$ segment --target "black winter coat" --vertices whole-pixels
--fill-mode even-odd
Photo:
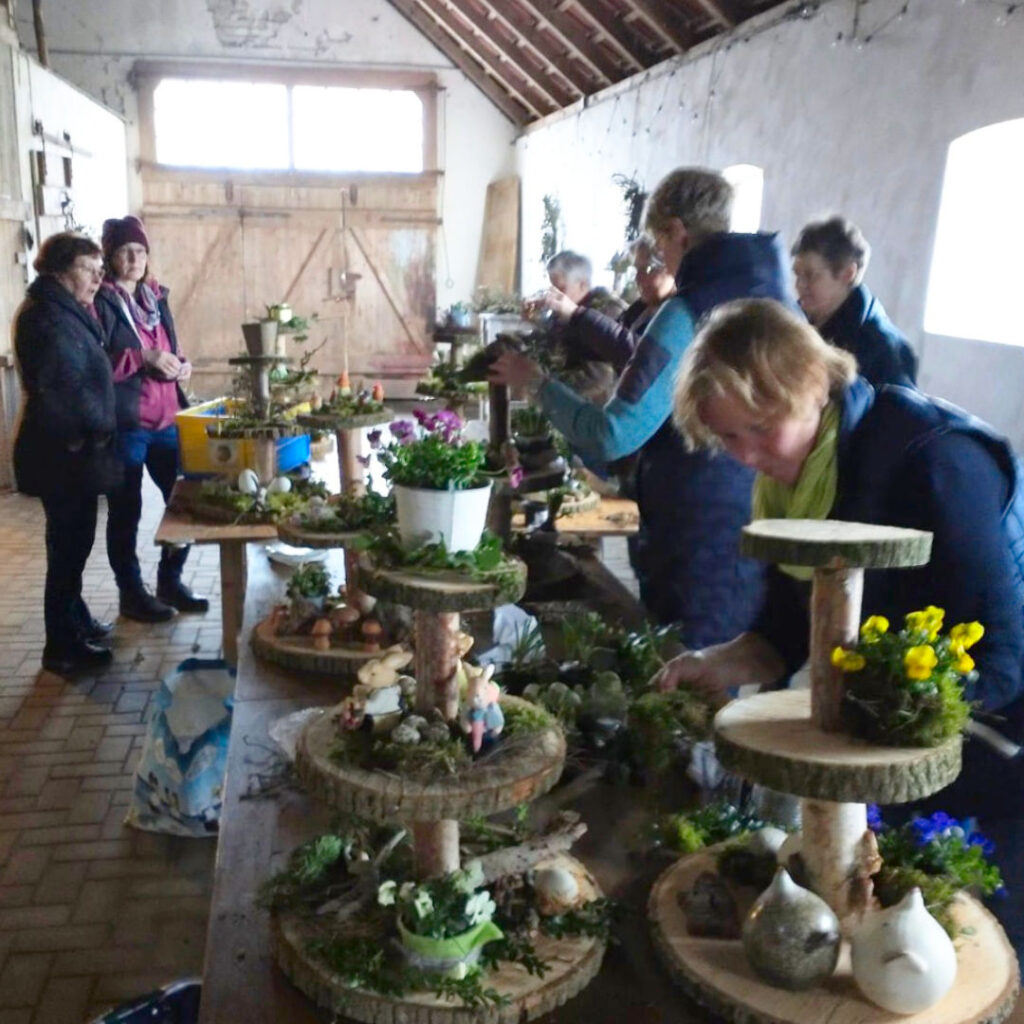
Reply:
[[[104,343],[111,365],[115,365],[127,349],[141,350],[141,342],[128,317],[128,313],[111,293],[105,288],[101,288],[95,299],[95,306],[102,328]],[[123,431],[140,429],[139,406],[145,370],[141,368],[138,372],[114,385],[118,430]],[[161,287],[158,305],[161,321],[171,343],[172,353],[180,358],[181,354],[172,317],[167,302],[168,290]],[[177,389],[179,408],[186,408],[189,404],[179,383]]]
[[[16,317],[14,339],[25,402],[14,450],[14,467],[18,489],[32,496],[107,492],[117,485],[121,468],[113,444],[116,424],[112,375],[98,321],[55,279],[46,275],[33,282]]]

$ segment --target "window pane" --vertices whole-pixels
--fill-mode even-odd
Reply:
[[[296,169],[324,171],[403,172],[415,173],[423,170],[423,113],[421,101],[415,93],[403,90],[359,89],[336,87],[294,86],[293,93],[294,160]]]
[[[287,88],[282,84],[226,81],[163,79],[154,90],[154,119],[157,162],[177,166],[200,167],[228,167],[244,169],[285,169],[289,168]]]
[[[1024,188],[1024,118],[988,126],[953,140],[948,151],[925,313],[925,328],[929,333],[1024,346],[1024,325],[1019,298],[1024,276]]]
[[[722,175],[734,186],[734,201],[730,227],[732,231],[748,233],[756,232],[760,229],[764,177],[762,169],[754,165],[740,164],[725,168]]]

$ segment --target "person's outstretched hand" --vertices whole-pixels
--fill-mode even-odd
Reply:
[[[491,365],[488,372],[488,380],[493,383],[508,385],[514,387],[532,385],[542,378],[543,374],[537,363],[521,353],[511,350],[505,350]]]
[[[730,699],[728,694],[729,682],[722,678],[717,666],[715,657],[706,655],[704,651],[695,651],[682,654],[668,661],[652,680],[655,688],[662,692],[672,691],[682,685],[696,693],[710,705],[716,707],[723,705]]]
[[[568,321],[577,309],[579,305],[557,288],[552,287],[544,295],[544,305],[553,312],[560,321]]]

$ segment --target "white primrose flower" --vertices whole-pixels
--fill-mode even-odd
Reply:
[[[398,892],[398,898],[403,902],[408,902],[412,897],[416,889],[416,883],[409,881],[402,884]]]
[[[460,890],[468,894],[473,892],[482,886],[485,880],[482,865],[479,859],[475,859],[468,862],[460,873],[465,881],[466,888],[459,887]]]
[[[397,882],[393,880],[389,880],[384,882],[379,886],[377,896],[378,904],[382,906],[389,906],[394,905],[396,898]]]
[[[466,903],[465,913],[472,926],[476,926],[484,921],[491,920],[496,910],[496,905],[487,890],[481,890],[469,898]]]
[[[430,914],[434,909],[433,900],[428,890],[420,888],[415,894],[412,900],[412,905],[420,919],[424,918]]]

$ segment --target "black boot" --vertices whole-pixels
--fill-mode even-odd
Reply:
[[[42,665],[45,670],[63,676],[71,675],[79,672],[103,668],[112,661],[112,653],[110,649],[81,639],[69,647],[58,651],[44,650]]]
[[[177,547],[170,545],[164,545],[158,570],[157,587],[157,597],[164,603],[184,613],[205,613],[209,608],[209,601],[206,597],[193,593],[191,589],[181,581],[182,571],[190,550],[188,545]]]
[[[175,609],[151,594],[141,583],[120,590],[119,608],[121,616],[137,621],[148,623],[157,623],[166,621],[173,617]]]

